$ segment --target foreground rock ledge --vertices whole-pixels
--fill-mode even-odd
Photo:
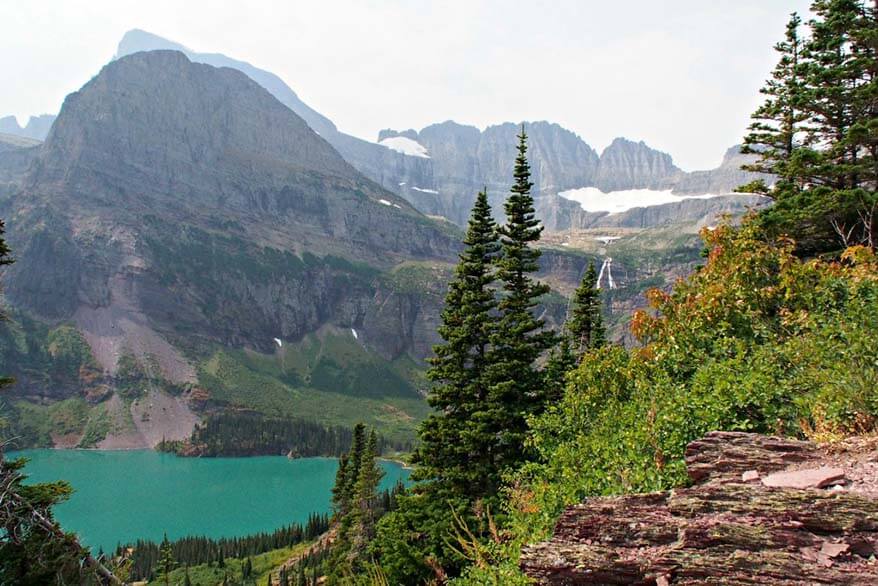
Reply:
[[[878,453],[875,442],[864,441],[830,450],[806,442],[746,433],[714,432],[687,446],[686,465],[694,486],[662,493],[596,498],[567,509],[561,517],[550,540],[524,549],[520,562],[523,572],[541,584],[564,585],[587,584],[726,584],[733,585],[774,584],[878,584],[878,496],[874,492]],[[815,488],[791,488],[812,482]]]

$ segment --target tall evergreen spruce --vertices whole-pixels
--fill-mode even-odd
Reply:
[[[172,547],[165,533],[160,548],[160,553],[159,566],[161,573],[163,583],[167,586],[170,584],[170,575],[175,565]]]
[[[347,512],[348,507],[355,497],[355,488],[359,477],[361,461],[364,453],[366,440],[365,433],[365,425],[361,423],[357,423],[354,428],[352,443],[350,451],[347,457],[347,461],[346,472],[344,476],[344,481],[341,491],[341,501],[345,506],[345,512]]]
[[[484,189],[477,196],[470,218],[462,252],[446,297],[439,333],[445,342],[435,347],[428,376],[436,383],[428,399],[435,412],[422,423],[419,434],[421,444],[416,455],[415,479],[426,480],[452,495],[466,498],[485,495],[492,487],[487,483],[489,459],[486,452],[482,428],[478,426],[479,411],[485,409],[488,392],[485,377],[486,362],[496,306],[495,293],[491,286],[494,279],[494,261],[499,249],[497,230]]]
[[[572,341],[574,353],[580,356],[586,351],[603,346],[606,342],[606,334],[603,322],[601,297],[597,281],[597,272],[593,260],[589,265],[580,284],[574,294],[572,301],[571,316],[567,322],[566,327]]]
[[[500,229],[501,254],[496,261],[498,280],[502,286],[498,307],[498,319],[492,334],[487,368],[490,387],[486,410],[479,417],[486,422],[484,437],[487,441],[480,447],[489,455],[491,464],[487,480],[493,491],[498,489],[503,471],[514,467],[527,458],[524,442],[527,431],[527,416],[543,411],[549,393],[537,365],[539,357],[556,343],[556,333],[546,329],[543,321],[533,314],[540,297],[549,292],[549,287],[531,277],[538,269],[539,250],[533,246],[540,238],[542,228],[535,216],[530,169],[527,157],[527,137],[522,127],[514,170],[514,184],[505,205],[506,223]]]

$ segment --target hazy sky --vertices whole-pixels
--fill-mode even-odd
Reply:
[[[616,135],[641,140],[670,154],[686,170],[716,166],[726,148],[740,141],[750,113],[759,102],[759,88],[776,60],[771,46],[781,37],[790,11],[806,12],[809,0],[557,0],[435,1],[399,0],[206,2],[189,0],[0,0],[0,115],[16,114],[23,123],[28,115],[58,111],[65,95],[79,88],[111,58],[124,31],[139,27],[202,52],[220,52],[279,74],[310,106],[332,119],[341,130],[374,141],[380,128],[417,128],[450,119],[480,127],[505,121],[550,120],[574,131],[600,152]]]

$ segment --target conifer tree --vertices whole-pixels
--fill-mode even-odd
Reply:
[[[801,18],[794,12],[787,25],[785,39],[774,46],[780,57],[771,77],[760,91],[767,99],[752,115],[753,121],[749,127],[742,148],[742,153],[760,155],[757,161],[743,167],[749,171],[776,175],[780,181],[770,191],[763,180],[749,186],[746,191],[757,192],[774,197],[781,197],[791,189],[802,188],[803,180],[794,161],[794,156],[799,149],[803,149],[803,124],[807,117],[804,108],[805,85],[803,80],[804,70],[802,55],[804,42],[799,33]]]
[[[533,245],[540,239],[542,228],[535,214],[533,198],[531,194],[530,168],[527,158],[527,135],[522,127],[514,170],[515,181],[505,205],[506,222],[500,229],[501,254],[496,261],[498,279],[503,286],[498,306],[499,315],[493,330],[487,368],[490,388],[487,408],[482,416],[488,422],[489,432],[482,436],[493,438],[482,446],[491,458],[491,469],[487,472],[488,480],[494,491],[499,487],[502,472],[521,463],[527,457],[524,441],[527,430],[527,416],[543,411],[547,397],[543,375],[537,367],[537,359],[556,343],[556,337],[534,313],[540,297],[549,292],[549,287],[532,277],[537,270],[540,250]]]
[[[351,503],[355,495],[355,489],[359,476],[361,461],[364,452],[366,439],[365,434],[365,425],[362,423],[357,423],[354,428],[352,443],[350,451],[348,455],[348,461],[344,485],[343,502]]]
[[[347,500],[347,480],[348,454],[342,454],[339,458],[339,465],[332,491],[332,509],[334,514],[337,519],[342,517],[349,510],[349,503]]]
[[[496,306],[495,293],[491,286],[494,279],[493,263],[499,250],[497,228],[492,216],[486,193],[483,189],[477,196],[470,218],[462,252],[446,297],[439,333],[444,342],[435,347],[428,376],[435,384],[428,400],[435,411],[422,424],[419,431],[420,445],[415,458],[417,479],[428,480],[439,488],[459,496],[479,495],[486,492],[486,461],[484,447],[485,438],[479,433],[477,413],[486,407],[488,390],[485,378],[486,362]]]
[[[252,572],[252,561],[248,556],[241,565],[242,578],[242,582],[246,581],[249,579]]]
[[[606,334],[603,322],[600,292],[598,288],[596,267],[592,260],[589,265],[580,284],[576,290],[572,300],[571,315],[566,324],[573,346],[573,352],[580,357],[585,351],[603,346],[606,342]]]
[[[807,23],[810,33],[802,42],[796,33],[797,19],[790,22],[785,42],[777,45],[782,55],[773,80],[769,82],[766,102],[754,116],[769,121],[769,130],[753,127],[745,142],[749,151],[757,153],[759,160],[749,169],[773,173],[779,178],[770,190],[756,182],[741,189],[762,191],[775,198],[775,204],[760,211],[759,222],[769,236],[788,235],[796,239],[798,252],[803,255],[833,252],[852,244],[878,245],[878,101],[875,78],[878,73],[878,44],[875,32],[878,28],[876,5],[858,0],[816,0],[811,7],[814,18]],[[792,104],[797,108],[792,115],[777,105]],[[800,47],[792,67],[792,49],[795,45]],[[790,126],[782,120],[791,120],[798,126],[788,133]],[[779,146],[792,144],[792,154],[787,158],[788,149]]]
[[[160,551],[159,568],[160,568],[163,582],[166,586],[170,586],[170,574],[175,565],[172,547],[165,533],[160,547]]]
[[[374,537],[378,513],[377,509],[379,500],[378,493],[378,487],[383,474],[378,462],[377,434],[372,429],[361,458],[359,477],[355,489],[355,499],[352,513],[353,519],[350,538],[351,546],[348,555],[348,565],[355,574],[359,572],[367,561],[366,556],[367,547]]]
[[[563,396],[567,374],[576,367],[578,359],[577,355],[573,351],[570,336],[562,335],[557,346],[551,350],[544,371],[544,384],[547,391],[547,401],[550,403],[559,399]]]

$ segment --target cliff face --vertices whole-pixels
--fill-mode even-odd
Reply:
[[[763,176],[742,170],[742,165],[753,163],[756,157],[752,155],[745,155],[740,152],[740,145],[736,145],[727,150],[720,166],[712,170],[696,171],[682,175],[674,185],[673,189],[674,193],[683,194],[710,193],[725,193],[729,190],[729,186],[740,186],[759,178],[768,179]]]
[[[378,139],[402,136],[422,145],[428,155],[432,171],[432,182],[408,183],[399,187],[399,192],[424,213],[442,216],[460,225],[465,225],[477,192],[486,187],[497,218],[502,217],[502,205],[511,183],[510,164],[515,159],[517,139],[523,125],[508,123],[489,127],[484,131],[449,121],[427,127],[419,132],[411,130],[401,133],[385,130]],[[523,123],[528,136],[534,195],[538,198],[543,194],[550,194],[591,182],[598,164],[597,154],[580,137],[556,124],[545,122]]]
[[[641,141],[636,143],[623,138],[617,138],[601,153],[599,166],[592,185],[606,192],[621,190],[644,188],[651,189],[664,189],[670,186],[673,178],[682,171],[674,165],[670,155],[651,148]]]
[[[520,567],[540,584],[767,584],[878,584],[878,569],[873,562],[878,546],[878,475],[875,468],[876,446],[874,440],[850,440],[826,449],[802,441],[737,432],[714,432],[686,447],[686,465],[694,486],[661,493],[596,498],[567,509],[558,522],[551,540],[523,549]]]

